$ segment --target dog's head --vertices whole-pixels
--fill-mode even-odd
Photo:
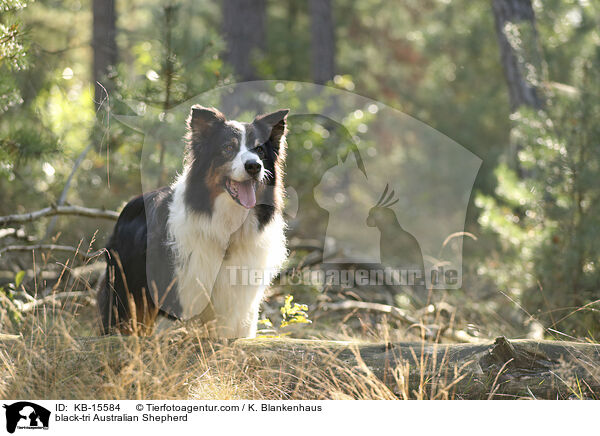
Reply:
[[[191,109],[187,122],[187,143],[186,162],[189,172],[189,187],[186,191],[186,201],[196,210],[209,211],[215,198],[225,191],[241,206],[248,209],[254,208],[257,204],[257,193],[276,189],[281,185],[282,172],[281,168],[285,155],[286,118],[289,110],[282,110],[258,116],[250,123],[243,123],[228,119],[217,109],[195,105]],[[271,201],[278,201],[271,194]]]

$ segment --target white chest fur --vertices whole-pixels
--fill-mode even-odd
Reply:
[[[281,267],[287,256],[284,231],[284,222],[278,211],[270,222],[260,231],[254,211],[241,207],[226,193],[222,193],[215,199],[212,216],[210,217],[186,210],[184,199],[185,183],[185,173],[173,184],[173,200],[170,206],[168,225],[169,242],[175,255],[175,271],[179,301],[183,309],[182,319],[186,320],[198,316],[210,306],[214,315],[214,327],[211,334],[217,337],[253,337],[256,333],[259,305],[270,277]]]

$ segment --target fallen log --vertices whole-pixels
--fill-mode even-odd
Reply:
[[[132,355],[145,353],[151,361],[157,354],[157,342],[163,355],[181,355],[189,362],[187,371],[194,372],[200,359],[208,359],[224,352],[227,360],[240,362],[247,377],[254,374],[262,380],[269,376],[277,380],[282,391],[298,392],[299,388],[311,393],[308,398],[329,398],[323,387],[325,382],[351,390],[353,383],[361,383],[365,380],[383,386],[392,394],[400,398],[508,399],[524,398],[537,399],[600,398],[600,344],[553,341],[509,340],[501,336],[493,342],[478,344],[401,343],[369,343],[281,338],[244,339],[222,342],[209,341],[185,334],[160,335],[152,337],[125,337],[121,336],[84,338],[74,340],[67,338],[49,339],[37,345],[36,354],[43,349],[46,357],[54,356],[53,360],[62,364],[77,362],[73,367],[73,377],[80,377],[88,364],[90,371],[104,371],[108,364],[102,362],[112,361],[111,367],[118,368],[130,361]],[[8,354],[18,349],[14,344],[20,341],[0,337],[0,342]]]
[[[500,336],[493,343],[475,344],[403,343],[373,344],[355,344],[348,342],[287,340],[270,342],[266,339],[260,342],[249,340],[240,340],[233,345],[262,358],[266,364],[271,359],[293,366],[310,362],[319,367],[328,364],[333,368],[352,368],[364,372],[369,372],[400,397],[411,397],[420,391],[426,398],[445,397],[461,399],[528,398],[552,399],[559,398],[600,398],[600,345],[557,341],[509,340]],[[408,379],[399,384],[399,376],[405,370]]]

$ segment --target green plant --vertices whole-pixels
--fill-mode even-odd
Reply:
[[[282,328],[287,326],[291,324],[308,324],[313,322],[308,318],[307,310],[308,312],[308,306],[304,304],[293,303],[293,295],[286,295],[284,306],[280,307],[280,312],[282,316],[282,319],[280,327]]]
[[[21,326],[23,319],[23,315],[15,302],[15,293],[21,285],[25,276],[25,271],[20,270],[15,276],[14,283],[8,284],[7,289],[0,287],[0,292],[3,297],[0,302],[0,308],[5,310],[8,317],[15,328],[17,329]]]
[[[495,171],[498,183],[495,197],[479,195],[475,204],[481,208],[480,224],[497,235],[501,245],[502,262],[489,262],[486,269],[499,286],[518,299],[527,311],[538,318],[548,327],[574,335],[597,337],[600,333],[599,297],[600,283],[600,248],[597,243],[600,235],[600,187],[597,180],[597,174],[600,167],[600,150],[598,143],[600,128],[597,121],[600,116],[600,85],[599,62],[598,57],[584,64],[576,71],[577,91],[566,96],[554,96],[545,111],[523,109],[514,115],[516,126],[512,133],[523,148],[517,156],[525,176],[520,179],[514,170],[502,164]]]
[[[291,295],[286,295],[283,306],[280,307],[281,320],[278,328],[275,328],[272,321],[268,318],[262,319],[257,322],[262,329],[258,331],[259,337],[265,338],[270,337],[279,337],[289,335],[290,333],[284,331],[285,327],[295,324],[308,324],[313,323],[309,318],[307,305],[293,302],[294,297]]]

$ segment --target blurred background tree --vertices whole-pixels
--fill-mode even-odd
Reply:
[[[498,185],[494,196],[478,196],[476,204],[483,209],[479,221],[483,228],[494,232],[498,237],[502,262],[489,269],[496,283],[520,300],[527,310],[553,329],[573,335],[596,337],[600,334],[600,315],[597,310],[600,280],[598,267],[599,205],[600,187],[597,178],[600,165],[599,128],[598,124],[600,87],[599,60],[597,55],[580,65],[573,73],[573,88],[562,89],[554,94],[545,110],[536,110],[525,107],[512,114],[515,124],[513,135],[523,146],[518,155],[519,166],[528,177],[520,177],[518,172],[501,163],[496,170]]]
[[[19,12],[27,8],[29,2],[14,0],[1,0],[0,5],[0,175],[0,188],[3,192],[18,195],[28,188],[28,178],[16,169],[59,149],[58,139],[49,127],[47,120],[42,120],[35,110],[34,100],[37,94],[30,83],[38,77],[30,50],[30,41],[27,27],[19,16]],[[6,185],[6,181],[24,181],[24,185],[13,183],[15,192]],[[2,206],[4,211],[9,210],[7,203]],[[10,208],[14,208],[16,204],[11,204]],[[11,197],[6,197],[4,203]]]

